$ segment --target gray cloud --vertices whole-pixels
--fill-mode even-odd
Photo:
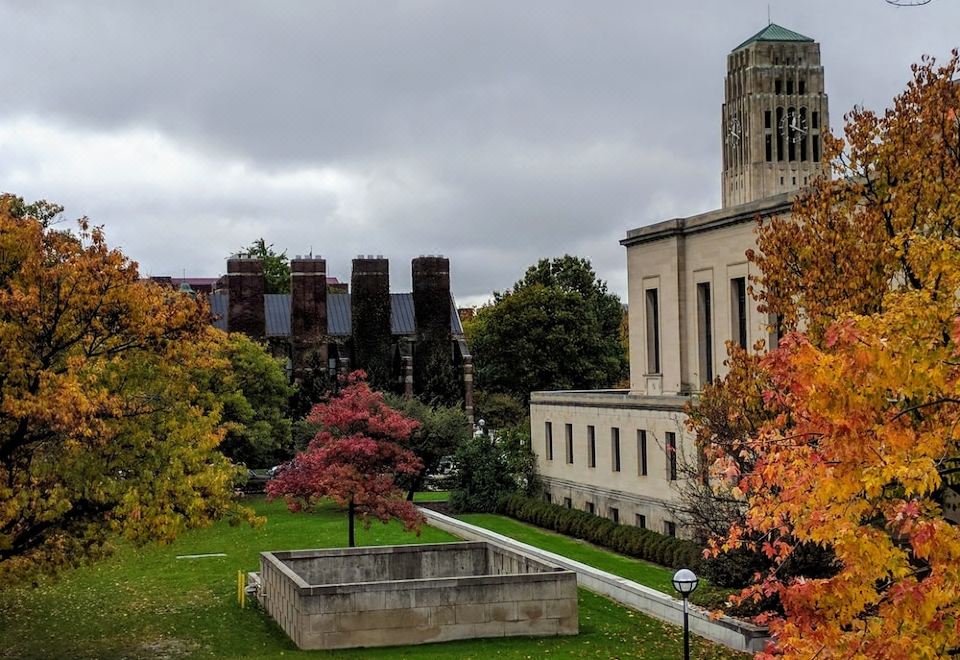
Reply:
[[[567,252],[589,256],[614,291],[625,294],[624,254],[616,241],[631,227],[716,207],[719,202],[719,112],[726,53],[765,24],[767,2],[579,3],[575,2],[467,3],[414,0],[407,2],[306,2],[0,3],[0,189],[61,201],[72,215],[88,214],[149,273],[217,274],[226,254],[262,235],[289,253],[320,252],[341,276],[349,276],[349,259],[357,253],[382,253],[392,258],[394,287],[409,283],[409,257],[442,252],[452,258],[455,292],[472,302],[515,281],[535,258]],[[896,9],[879,0],[776,2],[771,3],[774,21],[820,40],[834,125],[854,102],[881,108],[909,78],[909,65],[926,52],[944,57],[955,44],[960,5],[944,0],[916,9]]]

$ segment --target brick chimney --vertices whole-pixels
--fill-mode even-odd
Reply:
[[[382,257],[360,256],[352,261],[351,292],[352,340],[353,353],[352,368],[366,370],[372,387],[379,389],[388,389],[391,385],[391,351],[392,345],[391,322],[391,306],[389,288],[389,261]]]
[[[326,365],[327,353],[327,302],[326,261],[318,256],[298,256],[290,261],[291,275],[291,340],[293,351],[294,370],[303,368],[310,352],[319,350],[322,355],[322,363]]]
[[[264,299],[265,285],[262,261],[243,255],[235,255],[227,260],[227,287],[229,294],[229,302],[227,322],[229,332],[241,332],[255,339],[262,339],[265,335],[265,322]]]
[[[416,321],[418,336],[428,335],[449,338],[451,318],[449,259],[441,256],[422,256],[412,260],[412,282]]]
[[[434,399],[451,402],[461,397],[463,392],[458,392],[458,380],[453,371],[451,332],[451,307],[449,261],[445,256],[420,256],[412,260],[412,282],[417,334],[413,365],[414,392],[429,400]]]

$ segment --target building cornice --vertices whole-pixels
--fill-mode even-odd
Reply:
[[[764,217],[782,214],[789,211],[797,191],[792,191],[732,207],[719,209],[683,218],[676,218],[629,230],[625,238],[619,242],[626,247],[678,236],[685,236],[753,221],[759,216]]]
[[[574,407],[649,410],[656,410],[672,412],[683,412],[686,405],[692,398],[688,396],[660,395],[643,395],[631,394],[629,390],[585,390],[583,391],[541,391],[531,393],[530,405],[550,405]]]

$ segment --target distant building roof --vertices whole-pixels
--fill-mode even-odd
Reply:
[[[267,337],[285,337],[290,335],[290,324],[291,310],[289,294],[264,294],[265,330]],[[352,329],[351,294],[341,293],[327,293],[327,316],[328,334],[335,336],[350,336]],[[412,293],[391,293],[391,332],[395,335],[412,335],[416,333],[415,312]],[[208,298],[215,318],[214,325],[223,330],[227,330],[228,293],[221,291],[212,293]],[[451,296],[451,334],[462,335],[463,330],[454,302]]]
[[[770,24],[737,46],[733,51],[738,50],[754,42],[764,41],[771,42],[814,42],[812,38],[805,36],[776,24],[770,23]]]

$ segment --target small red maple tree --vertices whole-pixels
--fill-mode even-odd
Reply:
[[[397,486],[395,478],[400,475],[418,475],[424,466],[414,453],[400,444],[406,442],[420,423],[404,416],[384,403],[382,394],[371,389],[365,381],[366,375],[363,371],[355,371],[346,377],[345,388],[328,403],[315,405],[306,420],[322,427],[303,453],[298,454],[278,476],[267,484],[268,499],[283,497],[291,511],[310,510],[320,499],[329,498],[348,509],[349,531],[349,547],[355,547],[354,520],[357,515],[368,529],[373,518],[386,522],[394,518],[400,520],[406,529],[418,532],[424,518],[412,503],[405,500],[403,491]]]

